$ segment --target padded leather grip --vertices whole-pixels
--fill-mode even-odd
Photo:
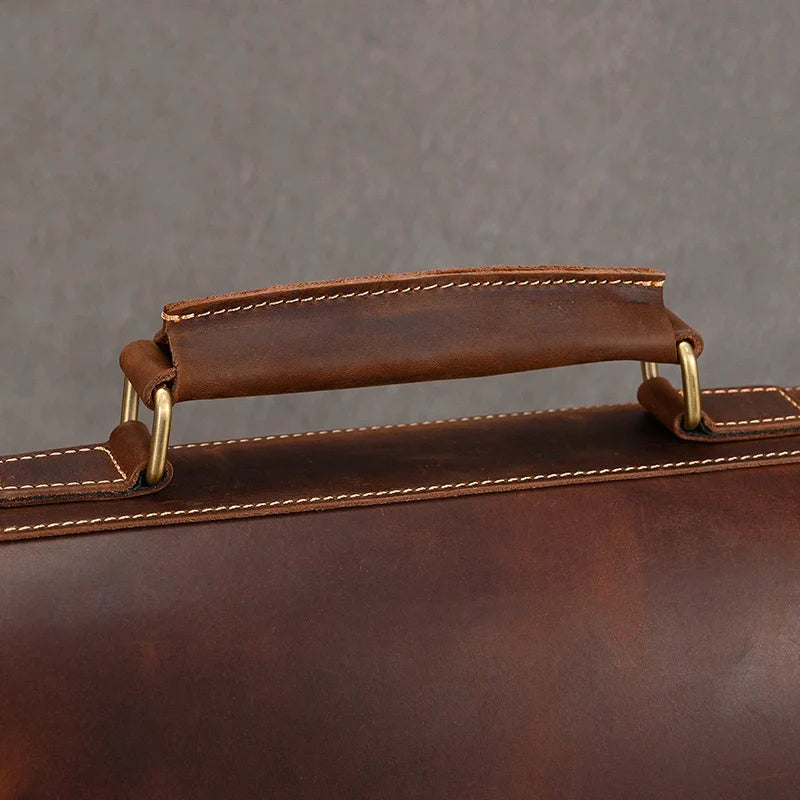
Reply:
[[[655,270],[581,267],[496,267],[389,275],[295,285],[170,304],[163,309],[164,326],[152,342],[135,342],[124,349],[120,364],[146,405],[152,406],[153,391],[160,385],[171,384],[174,401],[233,397],[344,388],[395,383],[482,376],[601,361],[640,360],[677,364],[677,342],[692,339],[697,353],[703,348],[700,336],[663,306],[664,274]]]

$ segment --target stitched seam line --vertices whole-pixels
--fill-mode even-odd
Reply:
[[[45,452],[28,455],[8,457],[0,460],[0,464],[39,459],[95,451],[98,447],[80,447],[82,448],[68,449],[61,451]]]
[[[528,286],[532,287],[541,286],[572,285],[576,286],[621,285],[659,288],[664,286],[664,281],[629,280],[548,279],[544,280],[461,282],[453,282],[411,286],[400,288],[375,290],[300,297],[261,302],[248,305],[177,315],[172,315],[162,312],[162,320],[175,323],[193,319],[254,310],[259,308],[300,303],[330,301],[341,299],[371,297],[400,294],[441,289]]]
[[[12,485],[0,486],[0,491],[17,491],[35,489],[65,487],[110,484],[125,482],[121,477],[116,479],[95,480],[34,484]]]
[[[703,394],[716,395],[742,394],[753,393],[776,392],[789,403],[800,410],[800,403],[796,402],[782,387],[742,387],[740,388],[731,388],[704,390]],[[797,389],[790,389],[788,391],[796,391]]]
[[[97,446],[93,449],[104,452],[109,458],[112,463],[120,476],[121,480],[127,480],[127,475],[122,469],[114,456],[111,451],[107,448],[103,446]]]
[[[110,484],[124,482],[128,477],[122,469],[114,456],[108,448],[100,445],[93,447],[78,448],[24,456],[12,457],[0,460],[0,464],[9,463],[83,453],[99,451],[106,454],[116,470],[121,477],[114,479],[77,481],[14,485],[0,485],[0,492],[77,486]]]
[[[800,404],[796,401],[790,396],[789,396],[787,392],[782,389],[778,388],[777,390],[783,398],[800,411]]]
[[[318,437],[348,433],[423,427],[466,422],[500,419],[520,418],[561,413],[620,408],[637,408],[636,404],[622,403],[577,407],[571,407],[449,418],[426,421],[354,427],[305,432],[241,438],[172,445],[169,450],[201,448],[246,443],[253,443],[287,439]],[[738,389],[726,389],[704,390],[703,395],[775,391],[784,394],[783,390],[777,387],[746,387]],[[800,415],[795,416],[741,422],[713,423],[717,425],[739,425],[800,419]]]
[[[800,419],[800,415],[794,415],[783,417],[765,418],[750,420],[733,421],[723,422],[713,422],[712,424],[716,426],[736,426],[762,424],[792,421]]]
[[[30,531],[123,521],[218,513],[226,511],[248,510],[322,502],[384,497],[463,488],[524,483],[559,479],[654,471],[687,467],[765,460],[800,456],[800,450],[793,450],[745,455],[663,463],[659,464],[585,470],[472,481],[366,492],[296,498],[254,503],[238,504],[141,514],[110,516],[39,524],[30,526],[11,526],[3,529],[3,533]]]
[[[783,389],[779,387],[744,387],[740,388],[704,390],[703,394],[714,395],[729,395],[753,393],[757,393],[776,392],[792,406],[800,410],[800,405]],[[712,420],[712,424],[719,427],[763,424],[793,421],[800,419],[800,415],[792,415],[788,416],[723,422],[717,422]]]
[[[635,408],[636,404],[625,403],[619,404],[564,408],[501,413],[426,421],[355,427],[273,435],[266,436],[172,445],[169,450],[187,449],[236,444],[262,442],[285,439],[317,437],[347,433],[385,430],[403,428],[412,428],[466,422],[534,416],[547,415],[559,413],[606,409],[625,408]]]

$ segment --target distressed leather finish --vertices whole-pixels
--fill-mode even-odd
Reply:
[[[653,472],[687,467],[671,453],[649,450],[643,454],[618,447],[601,466],[594,452],[585,452],[587,462],[571,472],[524,474],[531,466],[530,452],[517,449],[520,441],[535,449],[538,430],[527,418],[553,415],[552,410],[351,430],[277,435],[223,443],[173,446],[169,455],[179,471],[193,475],[192,486],[203,487],[204,504],[194,497],[178,499],[178,504],[191,499],[197,507],[172,509],[136,503],[128,510],[111,509],[98,517],[91,504],[98,499],[111,500],[163,490],[172,479],[172,462],[161,482],[153,488],[140,479],[149,451],[149,434],[141,423],[124,423],[111,434],[110,443],[0,458],[3,480],[0,490],[0,506],[45,505],[41,512],[29,514],[23,523],[3,525],[0,511],[0,537],[52,535],[127,521],[132,514],[142,524],[156,517],[207,515],[209,511],[229,516],[336,507],[343,504],[383,502],[451,493],[472,493],[521,484],[549,485],[567,480],[587,480],[622,471]],[[682,397],[661,378],[640,389],[644,404],[678,437],[708,444],[800,436],[800,416],[787,412],[800,409],[800,390],[775,387],[749,387],[703,391],[704,425],[700,432],[688,434],[680,427],[683,413]],[[208,473],[183,451],[200,448],[213,457],[224,443],[227,461],[234,445],[245,451],[250,462],[269,464],[267,475],[280,474],[283,481],[249,484],[256,497],[244,503],[232,503],[215,487],[237,485],[238,475]],[[440,483],[430,484],[424,472],[414,472],[419,458],[411,446],[422,428],[435,431]],[[786,447],[754,445],[728,457],[696,449],[688,467],[732,463],[782,454]],[[627,424],[606,408],[601,423],[617,430],[624,441]],[[488,462],[496,465],[497,476],[478,480],[473,471],[486,468]],[[654,385],[671,403],[653,407]],[[323,443],[320,450],[308,451],[298,444],[308,439]],[[53,503],[92,501],[87,505],[64,508]],[[587,410],[560,411],[574,419],[586,415]],[[416,475],[420,485],[400,486]],[[461,438],[460,429],[470,430],[471,441]],[[586,424],[598,425],[598,417],[592,413]],[[423,436],[424,447],[432,447],[431,438]],[[320,461],[320,453],[331,451],[327,461]],[[387,449],[390,459],[380,452],[379,443]],[[515,451],[519,457],[503,463]],[[516,422],[526,422],[519,433]],[[403,433],[396,448],[397,432]],[[319,461],[318,471],[309,465]]]
[[[556,800],[562,798],[795,798],[800,780],[800,475],[800,390],[759,387],[705,391],[703,429],[691,437],[681,430],[682,397],[660,378],[645,383],[639,405],[512,414],[173,446],[174,481],[149,494],[132,494],[150,442],[144,425],[126,422],[105,445],[2,459],[6,497],[38,505],[0,507],[0,798],[211,798]],[[146,402],[158,386],[169,385],[176,400],[475,375],[615,358],[676,362],[676,342],[700,337],[663,307],[659,272],[505,267],[377,278],[273,290],[168,306],[161,335],[125,349],[122,366]]]
[[[170,447],[169,462],[177,477],[149,497],[112,498],[100,504],[80,497],[73,505],[45,504],[23,510],[0,509],[0,541],[142,526],[302,512],[523,489],[541,489],[557,485],[638,478],[699,471],[729,469],[796,461],[800,455],[800,428],[776,442],[750,438],[728,442],[703,439],[689,445],[665,430],[636,404],[598,408],[530,412],[365,428],[278,435],[221,442]],[[753,399],[767,410],[772,402],[767,392],[736,395]]]
[[[118,426],[104,444],[70,447],[57,450],[0,457],[0,508],[6,506],[15,507],[31,504],[50,504],[97,500],[143,494],[159,490],[171,480],[171,466],[157,486],[151,487],[141,483],[140,476],[149,458],[150,433],[142,423],[131,421]]]
[[[309,799],[424,798],[795,798],[800,774],[800,437],[707,444],[680,440],[637,406],[489,418],[178,448],[171,453],[177,476],[165,490],[142,498],[0,510],[3,527],[78,515],[96,518],[84,534],[11,541],[0,545],[0,792],[3,798],[300,798]],[[273,515],[244,506],[260,497],[303,496],[349,483],[353,494],[379,486],[445,486],[468,474],[482,485],[381,497],[341,498],[339,508]],[[513,474],[544,477],[500,484],[482,483]],[[768,393],[751,393],[759,411],[772,407]],[[238,519],[214,509],[239,504]],[[169,514],[137,518],[135,509]]]
[[[146,404],[152,408],[153,390],[170,383],[174,401],[305,391],[496,374],[608,360],[644,360],[677,364],[676,343],[690,338],[699,354],[703,345],[699,335],[662,305],[663,273],[652,270],[563,267],[494,267],[414,273],[289,286],[167,305],[163,313],[164,324],[154,343],[137,342],[122,351],[121,366]]]

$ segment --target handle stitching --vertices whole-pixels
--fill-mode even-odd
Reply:
[[[622,285],[660,288],[664,286],[664,281],[589,279],[548,279],[542,280],[469,282],[420,285],[401,288],[374,290],[367,290],[360,292],[338,293],[330,295],[309,296],[261,302],[244,306],[231,307],[203,312],[196,312],[179,315],[173,315],[162,312],[162,319],[167,322],[177,323],[188,320],[239,312],[244,312],[266,307],[299,303],[329,301],[340,299],[358,298],[400,294],[437,289],[527,286],[571,285],[582,286],[611,285]]]
[[[648,465],[584,470],[560,473],[554,473],[454,483],[450,483],[369,492],[297,498],[255,503],[237,504],[130,515],[123,515],[20,526],[10,526],[3,529],[3,533],[31,531],[131,520],[148,519],[253,509],[321,502],[391,496],[482,486],[538,482],[536,481],[615,474],[652,471],[677,468],[773,459],[800,456],[800,450],[751,454],[740,456],[713,458]]]

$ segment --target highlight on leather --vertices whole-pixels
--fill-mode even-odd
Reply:
[[[601,361],[632,360],[677,363],[676,343],[690,338],[698,355],[702,348],[702,337],[663,305],[664,273],[645,268],[537,267],[502,266],[377,276],[294,285],[170,304],[163,309],[163,326],[152,342],[135,342],[123,351],[120,364],[145,403],[151,408],[154,388],[170,384],[174,401],[297,392],[490,375]]]

